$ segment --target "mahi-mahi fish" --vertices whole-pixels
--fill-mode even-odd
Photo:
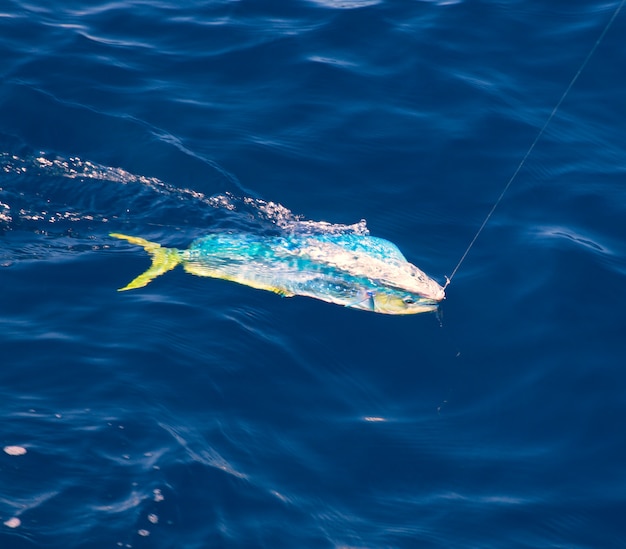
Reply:
[[[439,304],[445,297],[445,289],[407,260],[394,244],[381,238],[357,234],[317,235],[260,236],[244,233],[230,233],[212,234],[194,240],[188,249],[168,248],[142,238],[111,232],[111,236],[142,247],[150,254],[152,261],[150,268],[118,291],[123,291],[144,287],[155,278],[181,264],[186,272],[196,275],[229,280],[255,288],[272,291],[286,297],[301,295],[353,308],[388,314],[412,314],[436,310]]]

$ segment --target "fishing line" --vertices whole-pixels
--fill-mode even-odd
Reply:
[[[566,97],[600,44],[624,5],[626,0],[621,0],[598,38],[583,61],[543,125],[512,175],[506,184],[465,251],[449,277],[446,277],[446,282],[444,289],[450,284],[453,278],[500,203],[538,142],[559,109]]]

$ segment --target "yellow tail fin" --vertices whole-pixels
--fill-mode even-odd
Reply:
[[[155,278],[174,268],[181,260],[178,250],[174,248],[165,248],[157,243],[150,242],[142,238],[130,236],[118,233],[110,233],[110,236],[128,241],[129,243],[141,246],[150,254],[152,261],[150,268],[118,291],[124,291],[144,287]]]

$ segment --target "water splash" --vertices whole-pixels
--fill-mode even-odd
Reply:
[[[184,216],[187,224],[206,231],[225,228],[253,230],[275,230],[294,234],[369,234],[365,220],[350,224],[342,224],[304,219],[279,203],[252,197],[237,197],[229,193],[208,196],[195,190],[176,186],[153,177],[134,174],[118,167],[105,166],[75,157],[64,158],[43,153],[22,157],[6,152],[0,154],[0,178],[3,172],[9,179],[9,186],[0,187],[0,199],[6,193],[5,201],[0,200],[0,226],[8,227],[17,220],[52,224],[64,221],[72,223],[85,222],[107,223],[112,220],[126,222],[136,210],[141,210],[141,215],[133,219],[134,224],[166,225],[161,218],[166,217],[174,228]],[[118,184],[137,188],[136,192],[124,192],[116,201],[113,190],[106,191],[88,185],[90,182]],[[76,196],[76,188],[68,186],[65,190],[52,182],[59,179],[77,181],[84,185],[78,190],[84,195],[75,208],[68,207],[72,198]],[[97,192],[108,195],[102,199],[111,207],[111,211],[81,211],[81,204],[97,202]],[[37,180],[37,186],[18,208],[11,204],[11,196],[17,204],[23,201],[14,199],[24,193],[23,182]],[[159,209],[172,213],[171,209],[182,210],[181,203],[185,210],[177,219],[171,215],[159,216]],[[153,217],[142,206],[149,203],[151,198],[155,199],[150,206]],[[49,182],[49,193],[41,180]],[[50,195],[56,196],[56,201],[51,201]],[[215,227],[211,227],[211,221],[216,221]],[[40,207],[43,199],[46,208]]]

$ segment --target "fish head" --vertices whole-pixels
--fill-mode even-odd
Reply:
[[[370,311],[383,314],[398,315],[415,314],[434,311],[438,308],[440,299],[433,299],[417,294],[389,287],[380,286],[375,289],[365,291],[361,299],[357,302],[350,304],[351,307]]]
[[[397,315],[406,314],[415,314],[437,310],[440,300],[432,299],[420,295],[394,290],[389,290],[383,289],[376,292],[374,300],[375,311],[380,313]]]
[[[402,287],[407,289],[423,298],[431,300],[435,302],[439,302],[445,299],[445,288],[440,285],[434,280],[428,276],[422,271],[410,263],[407,263],[412,283],[403,284]]]

